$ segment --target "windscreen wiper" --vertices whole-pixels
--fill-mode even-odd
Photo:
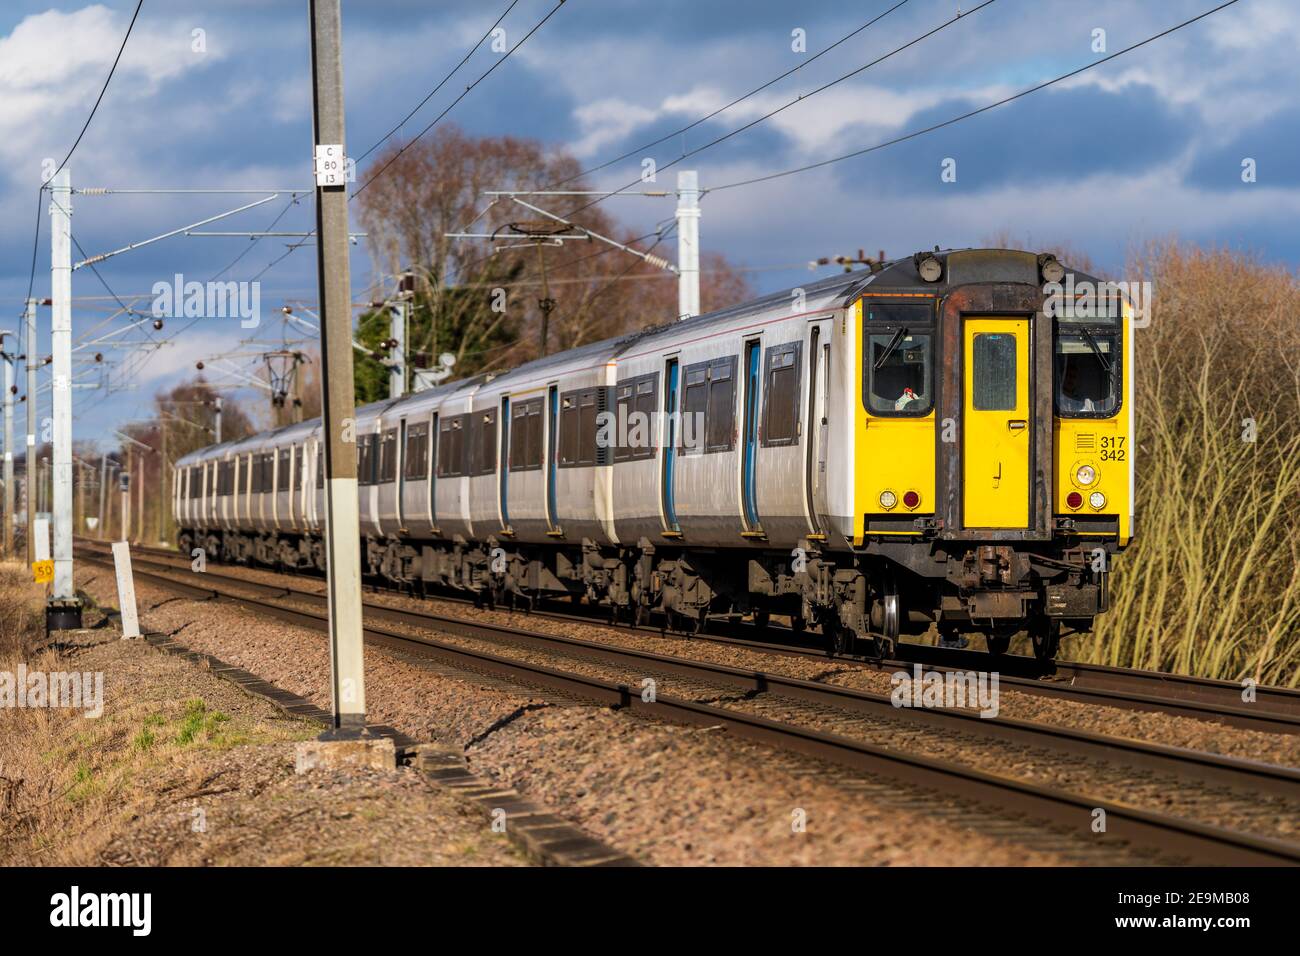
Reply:
[[[1094,354],[1102,366],[1104,372],[1109,374],[1111,370],[1111,363],[1108,357],[1103,353],[1093,335],[1085,328],[1081,328],[1080,331]]]
[[[883,352],[873,365],[873,370],[879,370],[896,349],[903,338],[909,331],[905,326],[896,331]]]

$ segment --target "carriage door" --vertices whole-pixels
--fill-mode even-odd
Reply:
[[[558,385],[551,385],[548,390],[547,403],[546,448],[546,512],[549,536],[558,536],[562,533],[558,523],[557,506],[557,433],[559,421]]]
[[[745,357],[743,446],[741,459],[742,477],[741,485],[745,533],[752,535],[762,535],[762,529],[757,506],[756,483],[760,365],[761,347],[758,339],[745,342]]]
[[[1030,419],[1029,319],[1023,318],[974,317],[964,319],[963,525],[967,528],[1027,529],[1029,525],[1031,436]]]
[[[661,484],[661,510],[665,528],[663,535],[681,537],[675,509],[674,482],[675,456],[677,445],[679,370],[678,358],[667,359],[665,370],[663,433]]]

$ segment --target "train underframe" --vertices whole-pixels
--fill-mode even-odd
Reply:
[[[604,546],[588,540],[575,544],[522,544],[503,537],[480,542],[367,538],[362,542],[363,574],[420,594],[445,589],[469,593],[486,606],[530,607],[539,600],[567,599],[608,607],[611,619],[644,624],[658,614],[669,629],[691,633],[711,622],[751,618],[762,625],[773,615],[787,616],[796,632],[816,626],[828,652],[887,656],[902,636],[923,634],[934,625],[944,643],[956,644],[964,634],[981,634],[992,653],[1004,653],[1016,632],[1027,632],[1037,657],[1053,659],[1063,633],[1089,631],[1094,616],[1106,609],[1108,571],[1113,545],[1061,541],[1029,543],[875,542],[849,552],[823,550],[813,541],[791,551],[683,548],[642,539],[634,546]],[[284,569],[325,571],[324,541],[314,536],[186,530],[178,537],[183,553],[202,546],[211,560]]]

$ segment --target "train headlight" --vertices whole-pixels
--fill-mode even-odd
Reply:
[[[1093,484],[1096,479],[1096,471],[1091,465],[1082,465],[1077,469],[1075,477],[1078,484],[1085,487]]]
[[[886,510],[892,510],[897,504],[897,497],[894,492],[887,490],[881,493],[879,497],[879,502],[882,508]]]
[[[1065,273],[1065,268],[1053,254],[1046,253],[1039,256],[1039,264],[1042,277],[1045,282],[1052,283],[1059,283],[1063,280]]]
[[[903,496],[903,503],[906,508],[910,510],[914,510],[919,506],[921,499],[919,493],[909,489]]]
[[[1089,503],[1092,508],[1098,510],[1102,509],[1106,504],[1106,497],[1101,491],[1093,491],[1089,497]]]

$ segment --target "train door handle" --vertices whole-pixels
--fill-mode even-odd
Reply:
[[[1021,419],[1013,419],[1007,421],[1008,429],[1012,431],[1020,431],[1027,428],[1027,420]]]

